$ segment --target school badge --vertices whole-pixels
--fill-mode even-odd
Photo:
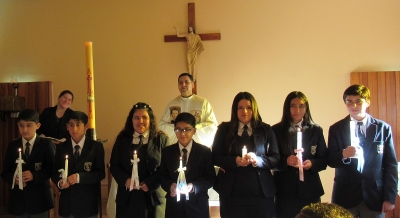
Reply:
[[[379,154],[383,154],[383,150],[384,146],[382,145],[377,145],[377,153]]]
[[[42,162],[38,163],[35,163],[35,170],[38,171],[42,169]]]
[[[85,169],[88,173],[89,172],[91,171],[92,163],[92,162],[85,162],[84,165],[84,171]]]
[[[316,154],[316,150],[317,146],[315,145],[316,146],[311,146],[311,154],[314,155]]]

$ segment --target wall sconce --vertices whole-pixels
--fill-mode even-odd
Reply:
[[[18,96],[18,85],[19,87],[18,81],[16,77],[11,77],[11,82],[14,89],[15,96],[4,96],[0,97],[0,116],[3,121],[5,121],[5,118],[6,114],[10,113],[10,118],[14,118],[18,117],[20,111],[25,109],[26,108],[25,103],[25,98],[23,97]]]

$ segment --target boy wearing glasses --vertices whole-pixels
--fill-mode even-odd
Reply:
[[[55,166],[53,171],[52,180],[60,190],[59,209],[58,214],[62,217],[74,217],[97,218],[99,212],[98,208],[100,193],[100,181],[105,178],[104,149],[102,143],[93,140],[85,135],[87,129],[88,117],[85,113],[78,111],[73,111],[67,120],[67,129],[71,137],[64,142],[58,145],[56,149]],[[64,184],[60,176],[59,169],[66,169],[65,160],[68,155],[68,171],[67,180]]]
[[[390,125],[369,115],[366,111],[370,104],[370,92],[368,88],[362,85],[352,85],[346,89],[343,95],[343,99],[349,113],[349,115],[331,126],[329,130],[328,145],[328,166],[335,168],[335,176],[332,197],[332,203],[335,203],[347,209],[356,217],[385,217],[385,213],[394,208],[397,191],[397,184],[398,180],[397,171],[397,160]],[[358,137],[357,143],[351,143],[351,138]],[[354,133],[353,137],[350,132]]]
[[[162,188],[167,192],[166,199],[167,201],[165,215],[166,218],[210,217],[207,190],[213,186],[215,178],[215,174],[211,151],[207,146],[199,144],[192,139],[193,136],[196,132],[196,122],[195,118],[192,114],[184,112],[179,114],[175,120],[174,129],[178,142],[163,149],[160,170],[160,179]],[[178,169],[180,165],[180,158],[182,158],[182,167],[186,168],[184,172],[189,194],[188,201],[185,194],[180,194],[180,200],[177,202],[177,193],[176,189],[178,176]]]

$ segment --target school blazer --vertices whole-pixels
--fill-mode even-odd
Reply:
[[[127,179],[131,178],[132,168],[132,164],[130,160],[132,159],[132,153],[131,148],[132,144],[133,136],[128,137],[119,135],[117,138],[112,151],[110,162],[110,170],[112,175],[116,181],[118,185],[118,187],[116,199],[116,203],[123,206],[127,204],[129,200],[130,192],[126,191],[125,184]],[[161,132],[159,132],[156,137],[148,140],[147,155],[147,160],[142,161],[146,161],[148,172],[145,173],[149,176],[145,178],[139,178],[140,182],[144,182],[149,189],[149,193],[151,193],[151,197],[155,204],[160,204],[160,198],[164,198],[161,193],[157,190],[160,186],[157,176],[150,176],[158,171],[161,161],[161,157],[162,149],[169,144],[168,141],[168,136]]]
[[[182,196],[180,200],[184,202],[186,211],[186,217],[199,218],[209,217],[208,189],[212,187],[216,176],[210,148],[197,143],[193,140],[192,147],[188,159],[185,172],[186,182],[188,183],[192,183],[194,187],[194,192],[189,194],[189,200],[185,200]],[[178,206],[177,197],[170,197],[170,188],[173,183],[177,183],[178,174],[177,170],[180,163],[180,151],[178,142],[163,149],[162,157],[159,175],[160,175],[161,187],[167,192],[166,197],[167,203],[166,205],[165,218],[174,218],[179,217],[178,212],[179,214]]]
[[[282,197],[285,196],[291,197],[292,196],[296,196],[303,199],[318,198],[324,194],[324,190],[320,179],[319,172],[326,169],[327,163],[327,146],[323,135],[323,131],[321,127],[317,125],[311,125],[306,123],[303,125],[302,138],[302,146],[304,150],[302,153],[302,161],[309,160],[312,162],[312,166],[309,170],[304,170],[304,181],[299,180],[299,169],[287,165],[287,158],[291,155],[296,155],[294,151],[297,147],[296,133],[294,133],[294,137],[291,143],[290,154],[285,153],[283,146],[286,146],[285,133],[289,131],[288,129],[283,129],[282,123],[279,123],[272,126],[278,141],[280,155],[280,164],[278,168],[274,173],[275,180],[277,188],[277,195]]]
[[[49,210],[54,207],[50,184],[50,179],[54,165],[54,159],[55,147],[52,141],[48,139],[41,138],[37,135],[29,157],[22,166],[23,166],[23,171],[29,170],[33,176],[33,181],[28,181],[22,191],[20,190],[18,185],[14,185],[14,187],[10,192],[8,204],[8,213],[20,216],[24,214],[24,213],[33,214],[41,213]],[[18,148],[23,152],[22,137],[9,143],[3,164],[3,171],[1,175],[4,180],[11,186],[13,182],[13,178],[17,165],[15,162],[19,157]]]
[[[261,126],[253,131],[255,147],[255,153],[258,159],[256,169],[258,173],[259,180],[264,196],[267,198],[273,197],[276,191],[276,188],[273,176],[271,170],[275,169],[279,165],[280,157],[276,137],[270,125],[262,122]],[[226,142],[226,138],[229,133],[229,122],[222,122],[219,126],[213,142],[212,151],[213,158],[215,165],[219,166],[225,170],[225,172],[219,171],[217,180],[218,184],[216,186],[217,190],[221,197],[225,198],[230,197],[233,186],[233,180],[234,182],[237,167],[236,162],[236,156],[229,156],[230,145]]]
[[[383,201],[388,201],[395,205],[398,178],[397,169],[397,162],[390,125],[367,114],[366,142],[363,148],[365,161],[362,173],[357,171],[357,159],[342,160],[342,151],[351,144],[350,135],[350,115],[334,124],[329,128],[328,147],[328,166],[335,168],[335,174],[332,198],[332,202],[347,208],[355,207],[363,200],[369,209],[376,211],[381,211]]]
[[[60,189],[59,208],[59,215],[66,217],[72,215],[75,217],[87,217],[96,215],[98,212],[99,197],[101,193],[100,188],[101,184],[101,180],[105,178],[104,148],[102,143],[92,140],[87,135],[79,158],[75,160],[74,155],[73,145],[70,138],[63,143],[57,145],[55,160],[55,167],[53,171],[52,180],[57,186],[60,179],[60,174],[59,169],[65,169],[65,158],[67,154],[69,158],[68,163],[68,176],[77,173],[79,174],[79,183],[72,185],[65,189]]]

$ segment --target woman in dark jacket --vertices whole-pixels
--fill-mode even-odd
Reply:
[[[302,92],[295,91],[290,93],[286,98],[283,107],[283,113],[281,121],[272,127],[274,131],[278,141],[280,156],[280,164],[278,168],[274,173],[275,180],[277,188],[276,199],[276,209],[278,218],[292,218],[296,216],[304,206],[314,203],[320,202],[320,198],[324,193],[321,181],[319,176],[319,172],[326,169],[327,163],[327,149],[322,128],[313,121],[311,116],[309,104],[307,98]],[[301,161],[296,155],[297,143],[297,131],[301,131],[302,138],[301,142],[303,149]],[[299,164],[301,164],[303,169],[304,181],[300,181],[299,174]]]
[[[158,178],[155,174],[159,167],[161,162],[161,150],[169,144],[167,135],[157,129],[156,119],[150,106],[145,103],[137,102],[131,110],[126,120],[124,129],[120,132],[113,147],[110,162],[110,171],[118,185],[116,197],[116,218],[133,217],[144,218],[163,217],[165,209],[165,192],[161,190]],[[133,166],[131,160],[135,151],[139,159],[138,166],[139,183],[133,186],[139,185],[140,189],[135,189],[130,190],[130,186]]]
[[[41,125],[39,129],[37,130],[37,134],[41,136],[51,137],[57,139],[67,139],[69,136],[69,134],[66,127],[66,123],[68,118],[72,112],[70,108],[74,98],[74,96],[72,92],[68,90],[65,90],[60,93],[58,98],[58,102],[56,106],[52,107],[45,108],[39,117],[39,121]],[[61,143],[58,141],[52,141],[56,144]]]
[[[271,170],[278,166],[279,162],[279,156],[276,138],[271,126],[263,122],[259,113],[257,103],[253,96],[247,92],[240,92],[235,97],[233,101],[231,113],[231,121],[220,124],[214,139],[212,150],[214,164],[220,167],[215,187],[220,195],[220,214],[222,218],[248,217],[267,218],[271,218],[275,216],[275,212],[274,195],[276,190]],[[243,150],[246,145],[247,151]]]

